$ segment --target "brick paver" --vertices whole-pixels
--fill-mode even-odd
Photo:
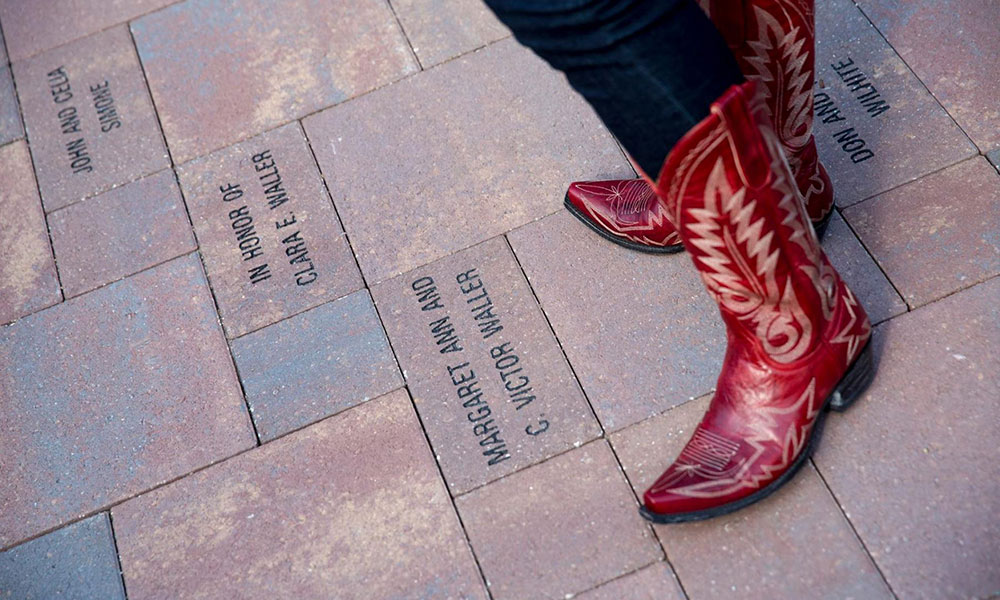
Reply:
[[[135,39],[174,159],[183,162],[393,81],[418,69],[388,5],[383,0],[288,0],[277,5],[248,0],[221,3],[210,0],[188,0],[132,22]]]
[[[821,158],[831,174],[837,205],[846,206],[973,155],[976,148],[962,131],[850,0],[828,0],[816,2],[817,40],[817,87],[814,95],[816,116],[814,130]]]
[[[0,455],[0,548],[94,511],[253,445],[255,438],[198,258],[188,255],[21,320],[0,332],[0,434],[5,450]]]
[[[726,346],[722,322],[688,257],[632,253],[594,235],[561,207],[571,180],[635,176],[611,134],[562,76],[514,40],[480,0],[0,0],[0,598],[327,598],[631,599],[986,598],[999,592],[996,451],[1000,363],[1000,148],[996,29],[1000,8],[991,0],[833,0],[817,2],[816,139],[838,201],[823,247],[874,321],[878,374],[870,391],[848,413],[831,415],[818,454],[788,486],[744,511],[699,523],[653,527],[639,517],[637,498],[677,453],[706,408]]]
[[[24,132],[10,69],[5,63],[0,63],[0,145],[6,144],[14,140],[24,138]]]
[[[405,391],[400,391],[375,400],[114,508],[113,515],[126,586],[132,599],[168,597],[311,598],[487,598],[486,593],[448,495]]]
[[[908,65],[985,153],[1000,147],[1000,109],[997,105],[1000,89],[995,60],[1000,51],[1000,39],[996,25],[1000,20],[1000,4],[992,0],[966,0],[947,2],[936,0],[859,0],[859,4]]]
[[[856,407],[838,419],[830,419],[825,434],[830,442],[821,447],[815,461],[891,586],[900,598],[987,598],[1000,589],[1000,572],[996,568],[996,557],[1000,555],[1000,502],[995,483],[1000,480],[1000,468],[996,460],[996,440],[1000,432],[1000,360],[996,351],[1000,342],[1000,277],[877,326],[874,341],[880,369],[871,388]]]
[[[564,454],[458,498],[456,502],[494,600],[529,598],[564,598],[626,573],[660,558],[662,554],[649,529],[638,514],[635,501],[608,445],[602,440]]]
[[[0,598],[31,600],[57,599],[76,600],[126,600],[119,569],[117,554],[107,513],[100,513],[0,553]]]
[[[980,156],[894,190],[845,210],[845,216],[911,306],[921,305],[994,276],[1000,273],[1000,177],[992,166]]]
[[[37,189],[27,145],[21,141],[0,147],[0,220],[0,291],[0,325],[57,303],[62,299],[43,213]]]
[[[614,431],[707,392],[714,384],[724,351],[724,331],[716,309],[686,254],[659,256],[630,252],[595,235],[565,210],[510,233],[511,243],[598,417],[606,428]]]
[[[402,380],[368,291],[362,290],[335,301],[310,310],[233,341],[232,346],[234,357],[258,434],[265,441],[385,393],[402,385]]]
[[[167,170],[109,191],[87,201],[74,204],[50,214],[48,221],[61,281],[67,297],[72,297],[194,250],[196,246],[184,205],[172,171]]]
[[[363,287],[359,271],[299,125],[290,124],[178,167],[178,173],[227,335],[234,338]]]
[[[575,600],[683,600],[685,597],[675,577],[665,561],[660,561],[649,566],[600,586],[594,589],[575,596]]]
[[[801,598],[839,598],[890,599],[889,591],[815,470],[808,463],[794,480],[765,500],[732,514],[697,523],[654,526],[690,600]],[[613,435],[612,443],[637,494],[641,495],[681,451],[707,407],[709,398],[703,397]],[[839,445],[845,442],[830,432],[822,442],[828,445]]]
[[[11,60],[16,61],[96,32],[177,1],[173,0],[114,0],[110,2],[103,0],[46,0],[42,2],[25,2],[21,0],[0,0],[0,20],[3,24]]]
[[[558,210],[567,184],[579,176],[630,176],[631,172],[622,154],[590,108],[569,88],[564,79],[526,50],[507,40],[306,119],[305,126],[366,278],[373,283],[404,272]]]
[[[127,26],[119,26],[46,52],[27,60],[13,62],[13,68],[45,211],[52,211],[82,199],[168,167],[169,160]]]
[[[422,66],[428,68],[464,53],[508,36],[510,32],[480,0],[392,0],[391,4]]]
[[[506,242],[499,237],[373,287],[373,294],[430,439],[452,493],[460,493],[597,437],[601,431]]]

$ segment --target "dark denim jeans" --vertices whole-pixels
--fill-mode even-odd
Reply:
[[[512,31],[517,39],[557,69],[565,73],[570,84],[588,101],[641,168],[654,179],[672,146],[691,128],[708,114],[710,104],[732,85],[743,82],[743,77],[727,45],[712,23],[692,0],[485,0],[487,4]]]

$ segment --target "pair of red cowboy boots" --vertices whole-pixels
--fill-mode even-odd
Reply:
[[[707,412],[679,456],[644,494],[643,516],[655,522],[691,521],[728,513],[763,498],[788,481],[811,455],[828,410],[845,410],[870,383],[874,371],[869,345],[871,329],[867,315],[822,251],[814,226],[822,226],[832,210],[832,189],[817,158],[812,134],[813,28],[812,0],[712,0],[709,13],[732,47],[749,82],[731,88],[712,105],[710,115],[685,135],[670,152],[656,180],[573,184],[569,201],[587,224],[620,244],[640,249],[687,250],[726,323],[728,345],[715,393]]]

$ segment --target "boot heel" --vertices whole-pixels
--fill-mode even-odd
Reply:
[[[875,366],[872,354],[870,338],[855,361],[837,385],[831,395],[828,406],[830,410],[841,412],[846,411],[869,386],[875,376]]]

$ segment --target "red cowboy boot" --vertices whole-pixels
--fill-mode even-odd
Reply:
[[[828,175],[819,162],[812,133],[814,62],[815,57],[814,0],[698,0],[700,4],[720,31],[731,49],[743,74],[750,80],[757,81],[764,94],[768,113],[781,142],[813,225],[821,239],[833,211],[833,191]],[[682,246],[669,222],[663,219],[659,201],[650,190],[642,190],[642,180],[611,180],[570,184],[564,204],[578,218],[605,238],[634,250],[657,253],[681,251]],[[633,201],[623,203],[619,199],[619,189],[628,188]]]
[[[763,498],[788,481],[813,452],[827,410],[845,410],[867,386],[874,373],[868,342],[871,328],[865,312],[821,250],[760,95],[755,96],[755,82],[732,87],[711,108],[711,114],[681,139],[665,160],[656,190],[726,324],[728,346],[714,396],[706,414],[680,455],[645,493],[642,515],[655,522],[691,521],[728,513]]]

